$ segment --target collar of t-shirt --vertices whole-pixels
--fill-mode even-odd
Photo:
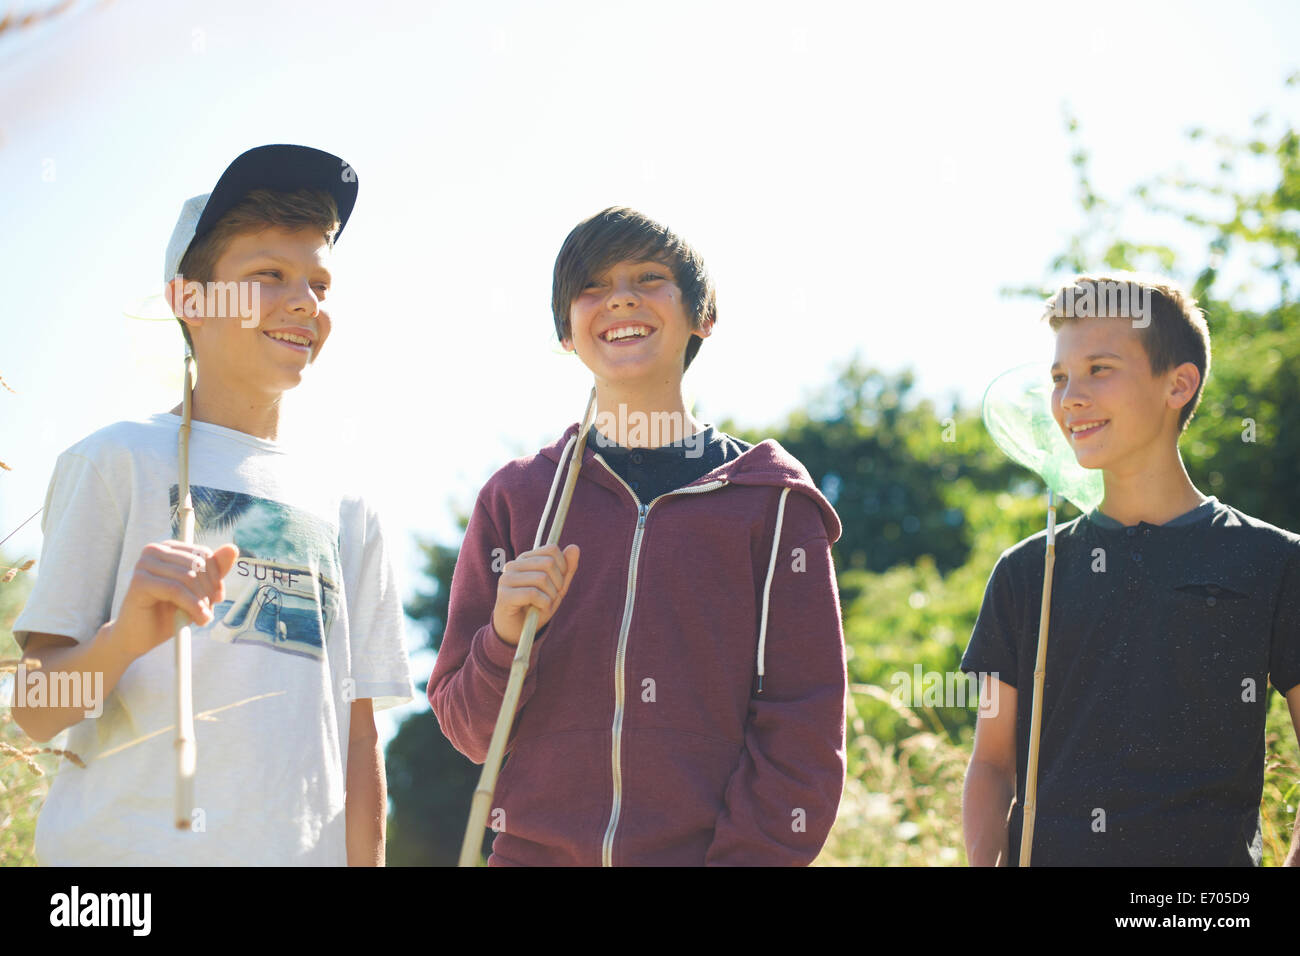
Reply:
[[[750,449],[752,445],[718,430],[711,425],[681,442],[657,447],[634,448],[624,447],[606,438],[592,425],[588,435],[588,444],[631,489],[639,503],[646,503],[661,495],[685,486]]]
[[[1223,507],[1216,497],[1212,496],[1195,508],[1161,525],[1152,527],[1178,527],[1191,525],[1210,518]],[[1117,530],[1123,530],[1126,526],[1119,521],[1102,513],[1099,509],[1094,508],[1087,516],[1089,520],[1099,528],[1110,531]],[[1148,524],[1146,521],[1138,524]]]

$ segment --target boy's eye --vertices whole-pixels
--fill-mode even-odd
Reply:
[[[1091,371],[1095,372],[1099,370],[1107,370],[1111,367],[1102,365],[1091,365]]]
[[[661,274],[653,272],[649,272],[641,275],[641,281],[660,280],[664,278]]]
[[[281,278],[281,273],[277,270],[263,270],[254,274],[257,275],[263,275],[270,276],[278,280]]]

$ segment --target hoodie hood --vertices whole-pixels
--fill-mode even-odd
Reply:
[[[842,526],[834,508],[816,486],[806,468],[774,439],[765,439],[742,454],[697,479],[685,487],[722,480],[729,484],[779,487],[802,493],[818,505],[829,542],[833,545],[841,536]],[[617,480],[595,460],[597,454],[589,444],[584,450],[582,469],[578,480],[592,480],[616,490],[620,490]],[[559,439],[540,450],[540,454],[558,465],[564,464],[572,452],[572,445],[581,423],[575,422],[568,427]]]

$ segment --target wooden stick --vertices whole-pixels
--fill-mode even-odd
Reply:
[[[193,716],[191,643],[191,620],[185,612],[178,610],[176,614],[175,658],[176,668],[176,733],[175,744],[177,760],[175,798],[175,825],[179,830],[192,831],[194,777],[196,768],[196,746]],[[194,543],[194,514],[189,479],[189,444],[191,429],[191,412],[194,370],[194,359],[187,346],[185,361],[185,372],[182,423],[179,434],[179,465],[178,512],[180,540],[187,544]]]
[[[1048,513],[1044,575],[1038,640],[1035,665],[1028,762],[1026,781],[1026,799],[1022,823],[1019,865],[1026,868],[1030,865],[1036,810],[1038,763],[1040,744],[1043,696],[1055,554],[1055,523],[1056,513],[1054,495],[1049,488]]]
[[[527,671],[539,618],[539,610],[532,606],[527,614],[513,660],[507,684],[477,788],[474,793],[459,862],[460,867],[474,867],[479,862],[483,837],[500,767]],[[565,521],[582,461],[587,435],[596,406],[596,390],[594,386],[576,439],[565,482],[546,544],[557,544]],[[539,523],[534,548],[538,547],[547,516],[544,512]]]

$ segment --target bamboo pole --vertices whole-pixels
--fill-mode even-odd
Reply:
[[[175,657],[176,669],[176,753],[175,822],[177,829],[188,831],[192,829],[194,779],[196,768],[196,746],[193,716],[191,642],[191,620],[185,612],[177,610],[176,615]],[[179,462],[178,515],[180,540],[188,545],[194,543],[194,514],[189,479],[189,450],[194,372],[194,358],[187,345],[185,360],[183,405],[178,454]]]
[[[1055,554],[1055,528],[1056,510],[1053,492],[1049,488],[1048,501],[1048,516],[1043,587],[1039,630],[1035,665],[1026,787],[1026,798],[1023,817],[1019,861],[1021,868],[1030,865],[1036,811],[1038,763],[1040,745],[1043,696]]]
[[[528,611],[512,663],[508,681],[477,787],[474,793],[459,862],[460,867],[472,867],[478,865],[483,836],[500,767],[528,667],[539,618],[539,610],[534,606]],[[593,387],[576,439],[568,471],[546,544],[557,544],[565,521],[581,464],[587,436],[595,411],[597,390]],[[539,547],[549,508],[549,499],[538,526],[534,547]]]

